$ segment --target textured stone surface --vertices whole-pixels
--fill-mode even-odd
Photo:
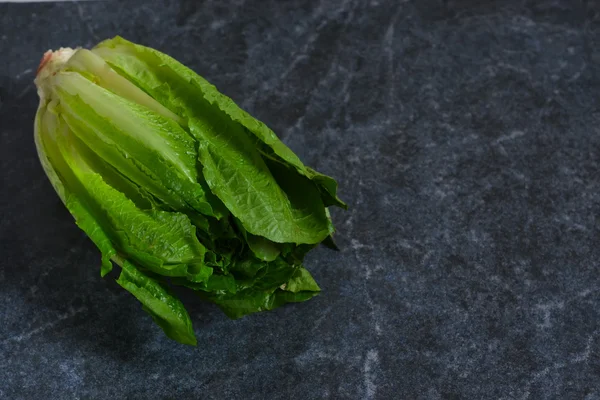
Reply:
[[[600,236],[596,218],[600,213],[600,11],[591,1],[555,1],[288,1],[174,2],[141,0],[133,2],[0,5],[0,399],[91,398],[378,399],[600,399]],[[217,308],[183,295],[194,322],[200,346],[192,349],[169,341],[130,295],[99,275],[99,255],[62,206],[38,164],[32,139],[32,124],[37,102],[32,76],[43,51],[62,46],[90,45],[115,33],[165,51],[192,67],[276,130],[307,163],[337,178],[352,211],[334,213],[341,253],[318,249],[305,262],[325,291],[312,301],[231,322]]]

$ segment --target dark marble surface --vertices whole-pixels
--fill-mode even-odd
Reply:
[[[585,1],[289,1],[174,2],[141,0],[133,2],[0,5],[0,399],[205,399],[600,399],[600,236],[596,218],[600,213],[600,9]],[[199,346],[193,349],[168,340],[132,296],[99,275],[99,254],[61,205],[38,164],[31,134],[37,102],[32,75],[45,49],[91,44],[116,34],[164,50],[195,69],[276,130],[307,163],[337,178],[351,211],[334,213],[341,253],[318,249],[305,262],[324,290],[315,300],[230,322],[217,308],[184,295],[195,325]]]

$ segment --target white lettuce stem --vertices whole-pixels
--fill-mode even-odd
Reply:
[[[61,48],[55,51],[49,50],[44,54],[37,71],[37,75],[34,81],[37,87],[40,100],[40,104],[44,104],[48,101],[50,94],[50,78],[63,69],[68,60],[69,60],[76,51],[71,48]]]
[[[93,76],[94,83],[122,97],[132,101],[176,122],[180,125],[186,127],[186,121],[168,109],[128,80],[120,75],[100,57],[86,49],[61,48],[56,51],[47,51],[41,61],[35,81],[40,99],[41,104],[45,104],[50,98],[53,85],[57,84],[55,76],[64,69],[72,70]]]
[[[125,78],[120,75],[104,61],[101,57],[86,49],[79,49],[69,61],[68,67],[74,70],[92,74],[96,79],[95,83],[108,90],[122,97],[144,106],[165,117],[173,120],[181,125],[185,125],[185,121],[181,118],[169,110],[153,98]]]

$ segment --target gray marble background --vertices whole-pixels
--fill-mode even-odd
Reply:
[[[600,8],[591,1],[386,1],[382,0],[312,1],[244,0],[239,1],[143,1],[0,5],[0,399],[588,399],[600,399],[600,239],[597,217],[600,213]],[[49,48],[92,44],[117,34],[167,52],[202,74],[255,115],[271,126],[308,164],[337,178],[350,212],[334,212],[341,252],[318,249],[305,260],[324,292],[311,301],[230,322],[216,307],[183,293],[200,345],[193,349],[168,340],[132,296],[99,275],[99,254],[61,205],[37,162],[31,131],[38,99],[31,81],[42,53]]]

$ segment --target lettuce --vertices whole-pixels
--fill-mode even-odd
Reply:
[[[122,270],[117,282],[139,300],[168,337],[185,344],[196,345],[191,320],[183,305],[169,290],[172,285],[187,287],[218,306],[231,318],[271,309],[287,303],[305,301],[316,295],[320,289],[302,263],[305,254],[321,242],[333,248],[333,227],[327,206],[348,207],[338,198],[336,181],[307,167],[268,127],[244,111],[204,79],[167,55],[117,37],[101,43],[93,49],[63,49],[45,54],[36,79],[40,101],[35,120],[35,142],[40,161],[55,190],[80,227],[96,245],[102,254],[101,275],[106,276],[116,263]]]

